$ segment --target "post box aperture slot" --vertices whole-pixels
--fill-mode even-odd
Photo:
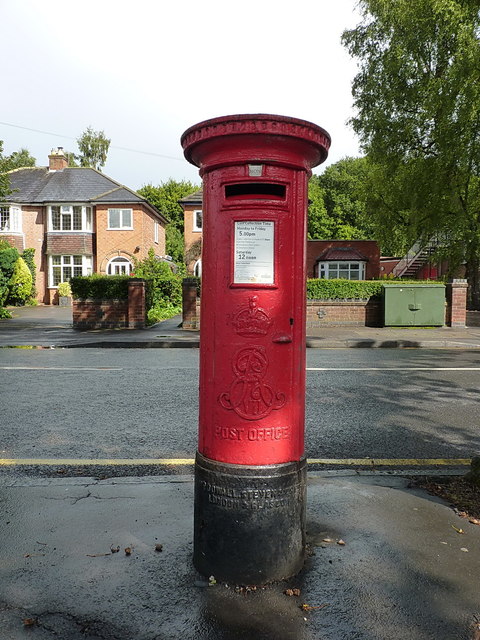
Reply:
[[[233,285],[273,285],[275,281],[275,223],[271,221],[237,221],[234,224],[233,270]]]
[[[254,182],[245,182],[225,185],[225,195],[226,199],[236,199],[245,200],[249,199],[268,200],[286,200],[286,185],[276,183]]]

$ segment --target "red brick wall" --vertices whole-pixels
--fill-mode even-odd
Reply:
[[[51,232],[46,234],[46,253],[49,255],[93,255],[93,234],[80,232],[75,233],[61,232]]]
[[[128,299],[124,300],[108,300],[74,299],[72,305],[73,327],[77,329],[118,329],[122,328],[137,329],[144,328],[146,323],[145,294],[145,281],[138,279],[129,280]]]
[[[467,293],[468,285],[466,280],[455,280],[451,283],[447,283],[447,300],[446,323],[448,326],[461,328],[466,326],[466,313]]]
[[[312,278],[317,277],[314,271],[318,257],[326,250],[330,248],[343,247],[350,247],[355,249],[367,258],[365,279],[371,279],[378,278],[380,274],[380,252],[379,247],[376,241],[332,240],[307,240],[307,277]]]
[[[195,279],[185,278],[182,285],[182,307],[183,311],[182,318],[182,329],[199,329],[199,320],[200,314],[198,306],[197,291],[197,282]]]
[[[307,300],[307,334],[309,328],[320,328],[324,326],[366,326],[377,327],[382,325],[382,306],[381,301],[364,300],[334,301],[317,301]]]
[[[106,300],[78,299],[73,301],[72,309],[73,317],[73,327],[77,329],[103,329],[128,328],[128,300]]]
[[[34,260],[36,265],[36,282],[37,298],[39,302],[49,304],[49,297],[47,289],[47,263],[44,251],[45,247],[46,211],[46,207],[38,206],[26,206],[22,205],[22,226],[25,238],[25,248],[35,248]]]
[[[94,271],[106,274],[106,268],[110,259],[120,255],[125,257],[132,261],[133,256],[140,261],[146,257],[149,249],[153,247],[156,255],[165,255],[165,228],[159,224],[159,240],[158,244],[154,242],[154,224],[156,220],[142,204],[131,206],[119,204],[119,208],[131,208],[133,212],[133,230],[108,230],[108,209],[116,207],[112,205],[96,205],[96,224],[96,251],[97,259],[94,265]]]
[[[193,231],[194,211],[202,209],[201,205],[197,204],[198,205],[184,205],[184,247],[186,257],[188,252],[194,245],[198,245],[199,240],[201,244],[202,236],[202,231]],[[198,257],[191,260],[190,259],[187,265],[187,271],[192,274],[196,262],[200,256],[199,254]],[[198,254],[198,251],[194,252]]]

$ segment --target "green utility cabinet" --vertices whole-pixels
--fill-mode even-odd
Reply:
[[[404,286],[391,284],[384,284],[383,289],[384,326],[443,326],[445,322],[445,284],[431,284],[408,284]]]

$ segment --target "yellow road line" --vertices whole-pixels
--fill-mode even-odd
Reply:
[[[0,466],[58,466],[132,466],[151,465],[162,466],[167,465],[171,466],[194,465],[194,459],[177,459],[173,458],[151,459],[77,459],[65,458],[51,459],[29,458],[21,458],[17,459],[0,459]]]
[[[336,465],[351,466],[450,466],[462,466],[471,464],[471,459],[446,459],[442,458],[436,459],[392,459],[370,458],[348,459],[316,459],[312,458],[307,460],[308,464]]]
[[[57,458],[53,459],[33,458],[4,459],[0,458],[0,466],[103,466],[188,466],[194,464],[194,459],[186,458],[124,459],[89,459]],[[360,466],[396,466],[400,467],[409,466],[465,466],[470,465],[471,459],[456,458],[406,459],[359,458],[333,459],[308,458],[307,463],[311,465]]]

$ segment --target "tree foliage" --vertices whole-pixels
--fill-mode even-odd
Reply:
[[[77,140],[77,143],[80,153],[76,158],[79,162],[81,167],[89,167],[100,171],[106,163],[108,152],[110,146],[111,140],[106,138],[104,131],[95,131],[92,127],[88,127]]]
[[[427,240],[436,234],[441,239],[452,269],[466,260],[472,303],[480,305],[480,99],[480,48],[479,44],[480,22],[478,0],[359,0],[364,20],[354,29],[343,33],[343,41],[351,55],[358,59],[360,70],[353,82],[353,98],[357,112],[351,123],[375,168],[368,199],[373,212],[399,241]]]
[[[357,158],[347,157],[327,167],[321,175],[312,177],[309,186],[309,198],[312,203],[309,209],[309,237],[319,239],[357,240],[366,239],[374,239],[375,228],[366,208],[366,198],[365,185],[370,174],[370,167],[366,158]]]
[[[170,222],[166,228],[166,253],[171,256],[175,263],[183,261],[184,246],[183,239],[184,223],[183,210],[178,201],[199,189],[197,185],[185,180],[181,181],[177,181],[171,179],[155,187],[151,184],[145,185],[138,190],[138,194],[144,198],[152,205],[156,207]]]
[[[182,297],[182,285],[183,277],[186,273],[185,268],[179,268],[171,263],[160,260],[155,256],[153,249],[150,249],[147,256],[141,261],[135,259],[134,264],[135,276],[144,278],[148,281],[151,292],[147,312],[147,319],[150,324],[172,316],[181,313]]]
[[[8,176],[6,172],[19,168],[35,166],[36,162],[35,158],[31,156],[28,150],[23,148],[9,155],[3,155],[3,141],[0,141],[0,201],[4,200],[10,194],[10,184]]]

